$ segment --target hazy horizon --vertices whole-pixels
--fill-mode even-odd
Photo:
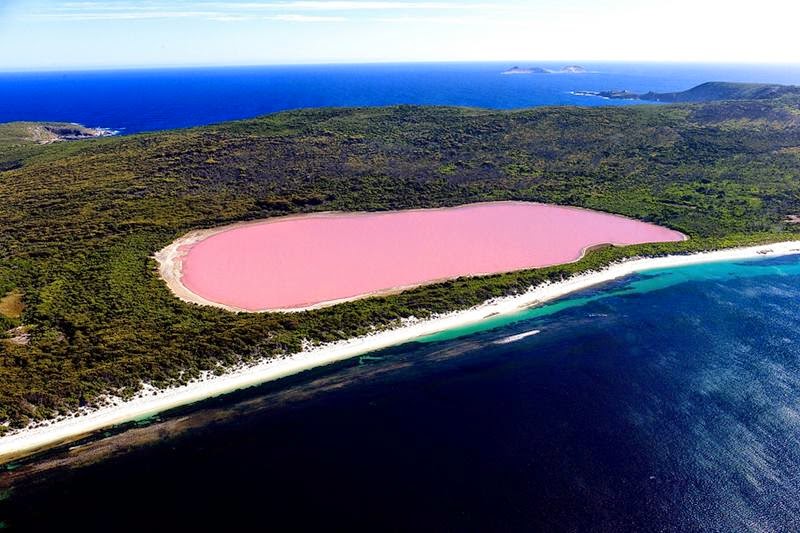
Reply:
[[[626,60],[594,60],[566,59],[562,60],[538,59],[499,59],[480,61],[470,60],[368,61],[313,62],[230,64],[168,64],[134,65],[83,66],[11,68],[0,68],[0,73],[37,73],[123,71],[215,69],[232,69],[296,67],[327,67],[368,66],[415,65],[496,65],[500,68],[516,66],[523,67],[532,67],[539,66],[550,67],[574,65],[587,66],[617,66],[626,65],[658,67],[667,66],[751,67],[758,68],[781,67],[800,68],[800,60],[793,62],[774,62],[700,61],[648,61]],[[711,81],[731,81],[729,80],[707,80]]]

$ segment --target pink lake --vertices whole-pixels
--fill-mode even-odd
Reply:
[[[228,228],[194,244],[186,251],[182,261],[182,283],[191,292],[213,302],[248,311],[303,308],[463,276],[506,272],[565,263],[579,259],[587,247],[606,243],[620,245],[684,240],[683,234],[663,227],[601,212],[559,206],[522,202],[494,202],[450,208],[372,213],[329,213],[272,219]]]

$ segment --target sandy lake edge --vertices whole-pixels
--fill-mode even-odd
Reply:
[[[391,287],[370,292],[292,307],[247,309],[208,299],[191,290],[183,283],[183,263],[191,248],[203,241],[220,234],[245,227],[305,219],[331,219],[370,216],[384,216],[396,213],[410,213],[454,210],[484,206],[514,205],[519,204],[552,207],[568,210],[590,212],[653,226],[657,225],[621,215],[572,206],[566,206],[514,200],[504,200],[463,204],[451,207],[406,209],[397,211],[325,211],[294,214],[276,217],[237,222],[212,228],[193,230],[178,238],[168,245],[154,254],[158,267],[158,274],[173,294],[181,300],[188,303],[216,307],[230,312],[261,313],[274,312],[293,313],[319,309],[371,297],[392,295],[423,286],[447,281],[461,277],[477,277],[507,272],[478,272],[447,278],[430,279],[420,283]],[[552,264],[532,265],[524,269],[537,269],[580,261],[592,249],[606,245],[625,246],[630,244],[615,242],[596,242],[583,247],[575,257],[569,261]],[[688,236],[677,231],[669,230],[681,236],[682,240],[688,240]]]

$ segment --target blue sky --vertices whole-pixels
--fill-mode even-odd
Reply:
[[[641,0],[510,0],[495,2],[475,0],[405,1],[331,0],[305,1],[287,0],[0,0],[0,70],[148,66],[215,65],[408,61],[586,61],[597,60],[800,63],[797,26],[800,15],[800,0],[672,0],[668,2],[648,2]]]

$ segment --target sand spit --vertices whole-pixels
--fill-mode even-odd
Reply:
[[[41,426],[29,428],[0,438],[0,463],[42,448],[70,441],[97,430],[212,397],[266,382],[398,344],[441,331],[479,322],[487,317],[513,313],[592,286],[651,269],[676,267],[711,262],[750,259],[800,254],[800,240],[756,246],[721,250],[695,254],[633,259],[613,264],[599,271],[587,272],[556,283],[547,283],[534,287],[522,294],[493,300],[467,310],[454,312],[424,320],[410,320],[395,328],[339,342],[313,347],[299,353],[234,370],[221,376],[211,376],[183,386],[157,391],[150,388],[136,398]]]

